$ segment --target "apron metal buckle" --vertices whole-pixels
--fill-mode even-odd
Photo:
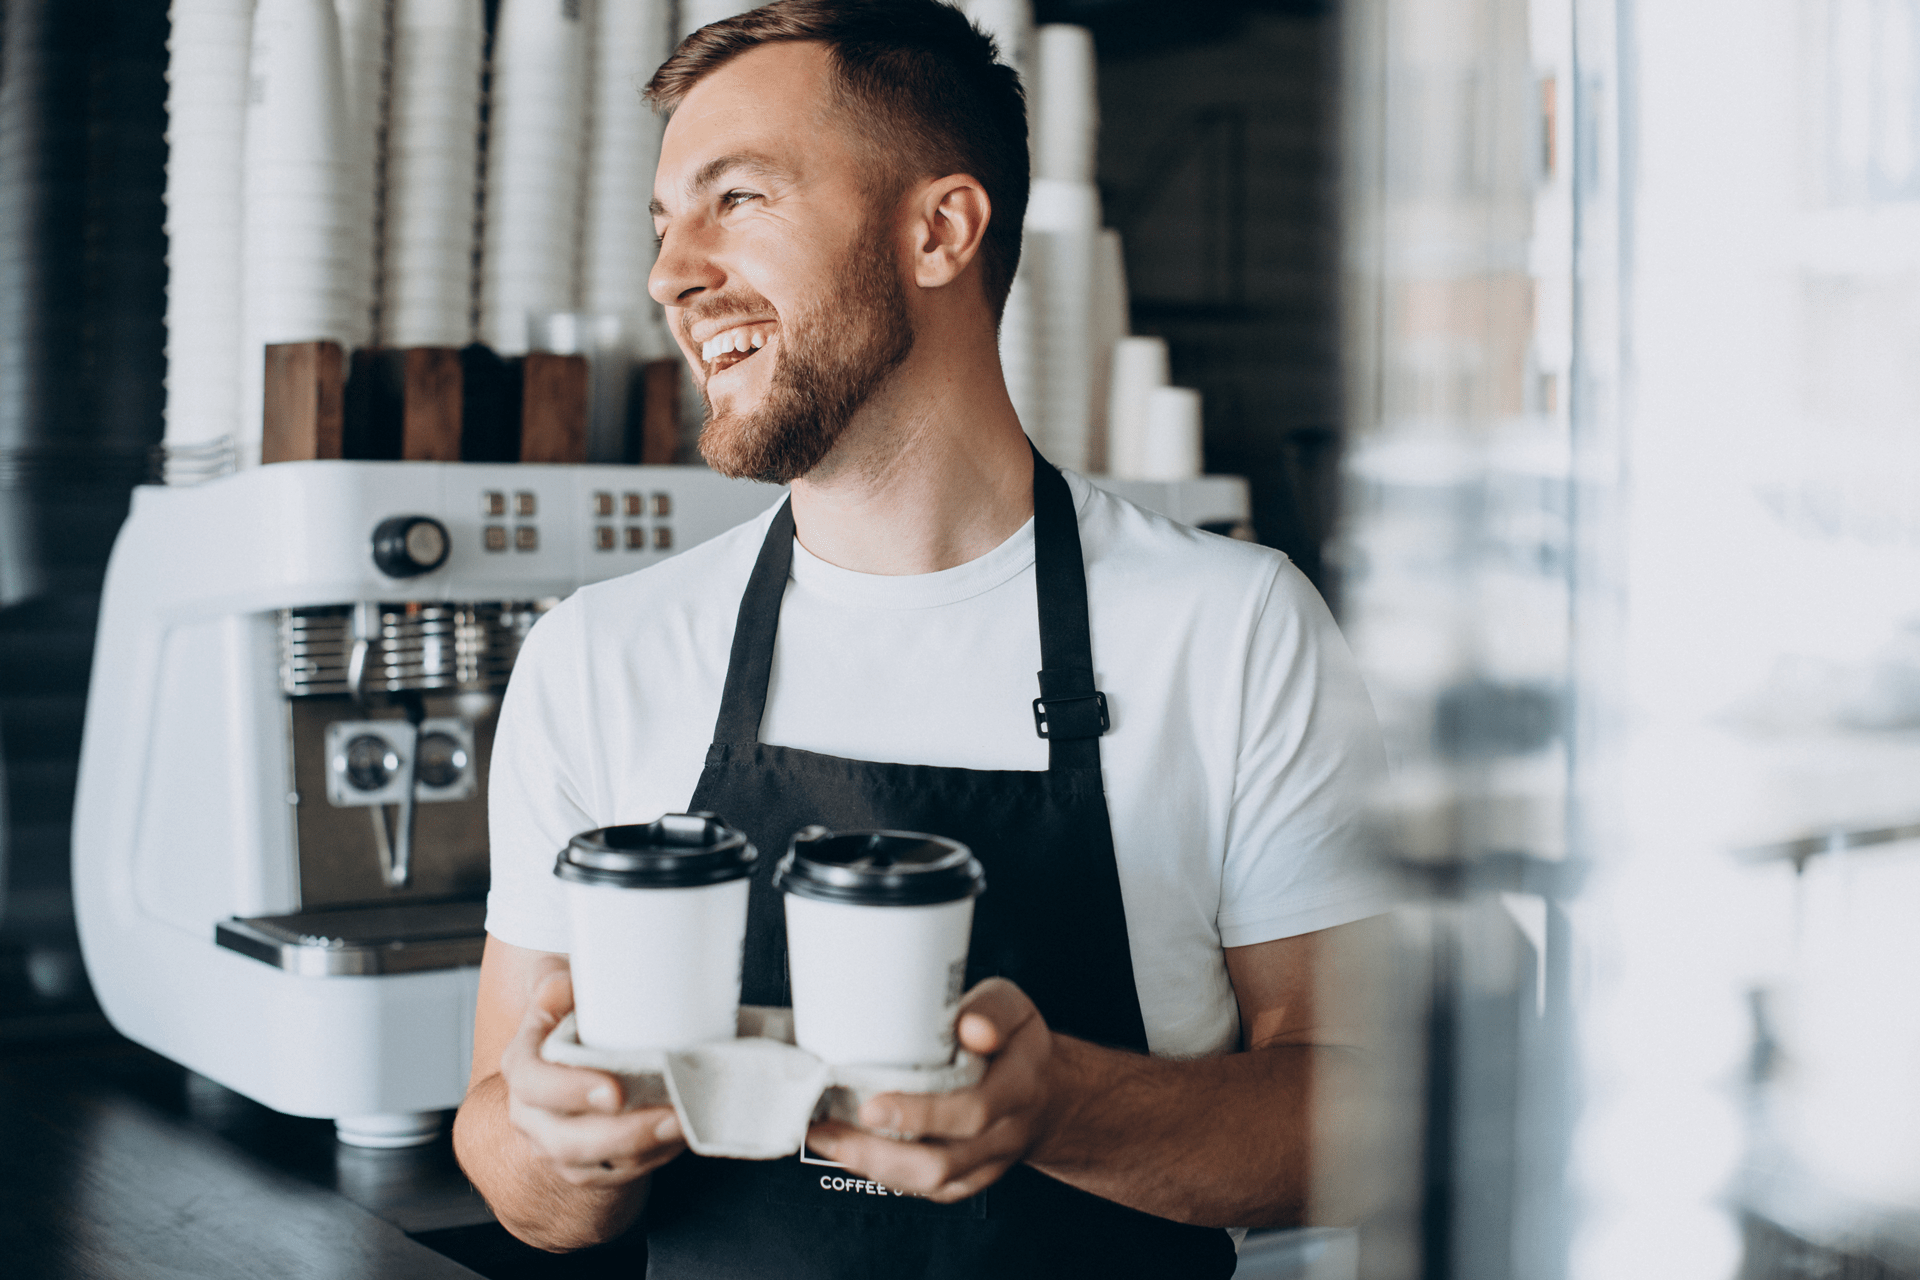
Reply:
[[[1037,734],[1040,738],[1054,740],[1072,740],[1096,738],[1109,731],[1110,721],[1107,703],[1103,692],[1096,691],[1091,694],[1057,698],[1037,697],[1032,702]]]

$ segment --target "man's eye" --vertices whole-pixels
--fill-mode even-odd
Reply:
[[[757,193],[736,190],[727,192],[722,197],[722,204],[729,208],[737,207],[759,197]]]

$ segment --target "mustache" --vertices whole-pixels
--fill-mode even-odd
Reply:
[[[693,326],[704,322],[761,316],[778,313],[764,297],[754,294],[725,296],[700,301],[681,308],[678,323],[681,335],[689,345],[697,348],[699,344],[692,339],[691,330]]]

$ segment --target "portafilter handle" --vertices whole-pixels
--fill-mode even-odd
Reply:
[[[385,869],[388,888],[405,889],[410,883],[411,850],[414,832],[419,744],[419,729],[425,718],[424,700],[418,692],[409,691],[395,695],[415,733],[414,749],[408,752],[403,768],[405,779],[398,811],[391,857]]]

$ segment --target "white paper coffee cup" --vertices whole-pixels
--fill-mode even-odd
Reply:
[[[565,884],[572,935],[571,966],[577,1024],[582,1044],[607,1049],[677,1048],[736,1036],[750,878],[758,854],[746,837],[709,814],[670,814],[652,823],[600,828],[577,835],[556,859],[555,873]]]
[[[965,980],[974,897],[985,888],[983,869],[965,845],[936,836],[898,831],[833,832],[812,826],[797,834],[775,873],[774,885],[784,891],[789,963],[797,1044],[819,1058],[836,1065],[932,1066],[953,1060],[955,1025]]]

